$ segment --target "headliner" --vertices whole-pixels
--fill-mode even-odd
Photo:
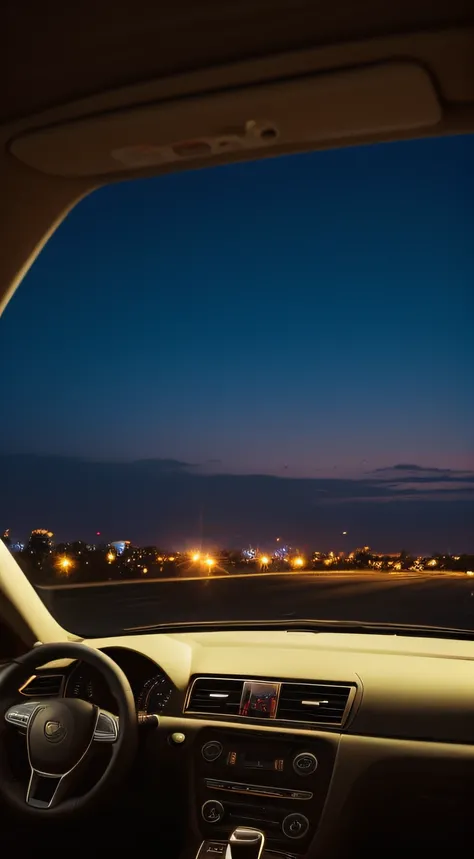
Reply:
[[[47,0],[43,4],[33,0],[4,0],[0,12],[0,30],[5,38],[1,54],[7,58],[8,77],[5,72],[0,93],[0,122],[5,122],[108,89],[259,56],[376,36],[464,24],[474,20],[473,0],[398,0],[394,2],[379,0],[244,0],[175,0],[170,3],[158,2],[153,9],[147,0],[84,0],[79,4],[69,4],[63,0]]]

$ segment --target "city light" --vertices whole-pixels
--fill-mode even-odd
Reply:
[[[64,574],[68,575],[71,571],[73,567],[73,561],[69,558],[64,556],[57,559],[56,564],[57,569]]]
[[[289,544],[276,543],[269,553],[262,552],[257,543],[241,549],[223,547],[214,549],[213,556],[196,547],[185,552],[175,548],[172,554],[157,554],[161,550],[155,546],[132,546],[124,540],[106,544],[104,548],[78,540],[54,544],[52,530],[36,529],[32,531],[28,543],[21,543],[10,536],[10,532],[7,528],[0,536],[12,553],[36,558],[36,566],[45,580],[50,576],[62,577],[65,581],[72,577],[75,583],[101,580],[101,569],[104,581],[121,580],[134,575],[158,578],[168,575],[167,562],[172,563],[172,569],[179,570],[183,560],[194,575],[212,575],[218,571],[224,575],[246,574],[253,576],[272,573],[322,571],[329,576],[332,571],[345,572],[378,572],[383,570],[395,574],[410,571],[419,573],[443,575],[473,575],[473,555],[453,554],[417,555],[406,552],[376,552],[365,546],[343,552],[337,546],[332,550],[309,551],[304,555]]]

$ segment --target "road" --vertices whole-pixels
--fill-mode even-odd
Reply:
[[[87,637],[114,635],[132,627],[178,621],[307,618],[357,620],[460,627],[474,629],[474,578],[461,574],[444,575],[403,574],[291,573],[278,575],[226,577],[182,580],[150,581],[93,586],[41,588],[39,593],[60,622],[69,630]]]

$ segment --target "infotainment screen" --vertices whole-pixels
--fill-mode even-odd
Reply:
[[[239,715],[248,717],[252,717],[262,719],[268,718],[270,719],[275,718],[278,695],[279,684],[266,682],[252,681],[246,681],[244,684]]]

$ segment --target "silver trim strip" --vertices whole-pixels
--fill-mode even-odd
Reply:
[[[268,678],[253,678],[222,675],[197,675],[188,687],[183,710],[183,715],[210,716],[218,720],[231,721],[236,720],[261,724],[276,723],[305,725],[323,728],[343,728],[346,722],[353,704],[358,688],[355,683],[327,683],[303,680],[285,680],[275,681]],[[285,685],[316,687],[325,688],[348,689],[349,693],[344,711],[340,720],[332,722],[324,721],[319,722],[314,720],[277,718],[277,715],[261,719],[235,714],[216,713],[215,711],[194,710],[188,709],[195,683],[201,680],[224,680],[242,682],[242,690],[239,708],[241,705],[246,683],[271,683],[278,687],[277,696],[277,713],[280,701],[281,687]],[[312,706],[317,705],[308,699],[303,699],[301,703]]]
[[[268,796],[279,799],[292,799],[302,801],[306,801],[312,799],[313,793],[309,791],[285,788],[279,788],[276,786],[263,785],[248,783],[244,783],[214,778],[205,778],[205,784],[207,788],[217,790],[236,793],[243,793],[247,795],[259,795]]]

